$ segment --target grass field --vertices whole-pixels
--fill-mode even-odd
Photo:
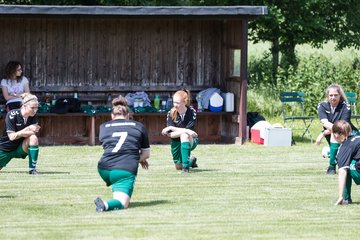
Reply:
[[[299,142],[295,146],[270,148],[249,143],[245,145],[200,145],[194,153],[198,158],[200,167],[187,175],[176,172],[170,159],[169,145],[152,145],[151,168],[147,171],[140,168],[130,209],[101,213],[95,212],[94,197],[101,196],[106,199],[111,197],[111,189],[105,187],[96,170],[97,162],[102,152],[100,146],[90,147],[86,146],[78,147],[63,146],[59,147],[42,147],[38,166],[43,175],[30,177],[27,173],[27,160],[16,159],[0,172],[1,188],[0,192],[1,214],[0,235],[2,239],[359,239],[358,233],[360,204],[360,187],[353,186],[353,196],[354,204],[346,206],[334,206],[337,196],[337,176],[325,176],[327,162],[320,155],[322,146]]]

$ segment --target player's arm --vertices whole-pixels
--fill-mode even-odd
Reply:
[[[317,107],[318,112],[318,116],[320,120],[320,122],[323,126],[325,128],[330,131],[331,131],[332,127],[333,124],[326,118],[328,118],[328,114],[326,108],[325,110],[324,103],[326,106],[326,103],[322,102],[318,104],[318,109]]]
[[[338,181],[339,193],[339,197],[335,204],[336,205],[342,204],[343,200],[344,200],[343,198],[344,190],[346,182],[347,174],[348,169],[346,168],[340,168],[339,170]]]
[[[323,126],[324,127],[328,130],[331,131],[333,124],[334,123],[329,122],[328,119],[321,119],[320,121]]]
[[[143,169],[148,169],[149,164],[148,164],[147,160],[150,156],[150,149],[141,149],[140,151],[140,155],[139,162],[141,165]]]
[[[166,135],[170,137],[171,138],[179,138],[183,133],[187,133],[189,135],[193,137],[197,137],[198,136],[196,132],[190,129],[185,128],[171,127],[168,130]]]
[[[12,131],[8,131],[8,136],[11,142],[12,141],[13,141],[20,138],[26,138],[39,132],[40,128],[41,127],[37,124],[33,124],[21,130],[16,132]]]
[[[139,162],[146,160],[149,158],[150,158],[150,149],[141,149],[140,151],[140,155]]]

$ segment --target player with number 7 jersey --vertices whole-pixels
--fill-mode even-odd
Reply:
[[[107,186],[112,186],[113,198],[109,200],[105,201],[98,197],[95,199],[96,211],[100,212],[105,211],[127,208],[129,205],[134,186],[139,164],[145,169],[149,169],[147,160],[150,155],[150,148],[147,131],[141,122],[129,120],[129,113],[127,103],[124,97],[120,96],[112,101],[112,112],[111,114],[112,120],[104,123],[100,125],[99,139],[104,151],[102,156],[98,163],[98,171]]]

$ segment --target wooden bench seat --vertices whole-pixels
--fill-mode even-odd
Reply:
[[[110,113],[97,113],[93,116],[83,112],[79,113],[68,113],[64,114],[46,113],[38,113],[38,120],[41,127],[39,138],[40,144],[45,145],[94,145],[99,144],[98,134],[100,124],[110,120]],[[47,87],[32,87],[31,92],[37,96],[41,102],[44,102],[46,93],[50,94],[52,99],[55,95],[57,99],[64,97],[74,97],[75,91],[82,106],[89,104],[96,106],[103,106],[107,103],[108,93],[114,98],[120,94],[124,96],[128,93],[140,91],[145,91],[152,101],[157,94],[164,99],[183,87],[176,86],[152,86],[134,87],[121,89],[121,87],[115,90],[114,88],[105,86],[101,87],[85,86],[78,88],[61,86]],[[231,122],[231,118],[233,117],[233,113],[219,112],[200,112],[197,116],[197,125],[196,129],[202,143],[221,143],[226,141],[227,136],[222,136],[223,124],[224,118]],[[161,144],[168,143],[169,139],[165,136],[161,136],[161,131],[166,125],[166,112],[147,112],[143,113],[132,113],[133,119],[144,124],[148,131],[150,144]],[[198,92],[209,87],[203,86],[199,87],[184,87],[191,91],[194,104],[195,102],[195,97]],[[0,123],[0,127],[3,128],[4,123],[3,117]]]
[[[41,145],[95,145],[99,144],[99,127],[102,123],[110,120],[110,113],[101,113],[91,116],[85,113],[68,113],[64,114],[44,113],[37,114],[39,123],[41,129],[38,136]],[[197,114],[197,123],[196,130],[199,135],[200,143],[224,143],[226,136],[221,136],[221,126],[225,118],[231,118],[234,113],[218,112],[201,112]],[[161,135],[161,131],[166,125],[166,112],[159,112],[157,113],[132,113],[132,118],[144,124],[148,131],[149,139],[151,144],[164,144],[169,143],[168,137]],[[0,121],[0,128],[4,129],[4,117]]]

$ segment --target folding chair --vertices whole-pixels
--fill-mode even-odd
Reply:
[[[302,141],[304,141],[305,135],[308,135],[312,144],[313,138],[309,129],[315,117],[313,116],[309,116],[305,115],[304,106],[305,99],[304,98],[305,94],[302,92],[280,92],[280,99],[282,103],[282,111],[283,115],[284,125],[286,127],[292,128],[293,131],[302,131]],[[303,122],[305,128],[294,127],[295,121]],[[291,124],[287,124],[288,121]],[[294,144],[296,142],[293,140]]]
[[[359,127],[359,123],[360,115],[357,114],[357,97],[355,92],[345,92],[346,97],[349,104],[351,108],[351,118],[356,120],[355,121]]]

